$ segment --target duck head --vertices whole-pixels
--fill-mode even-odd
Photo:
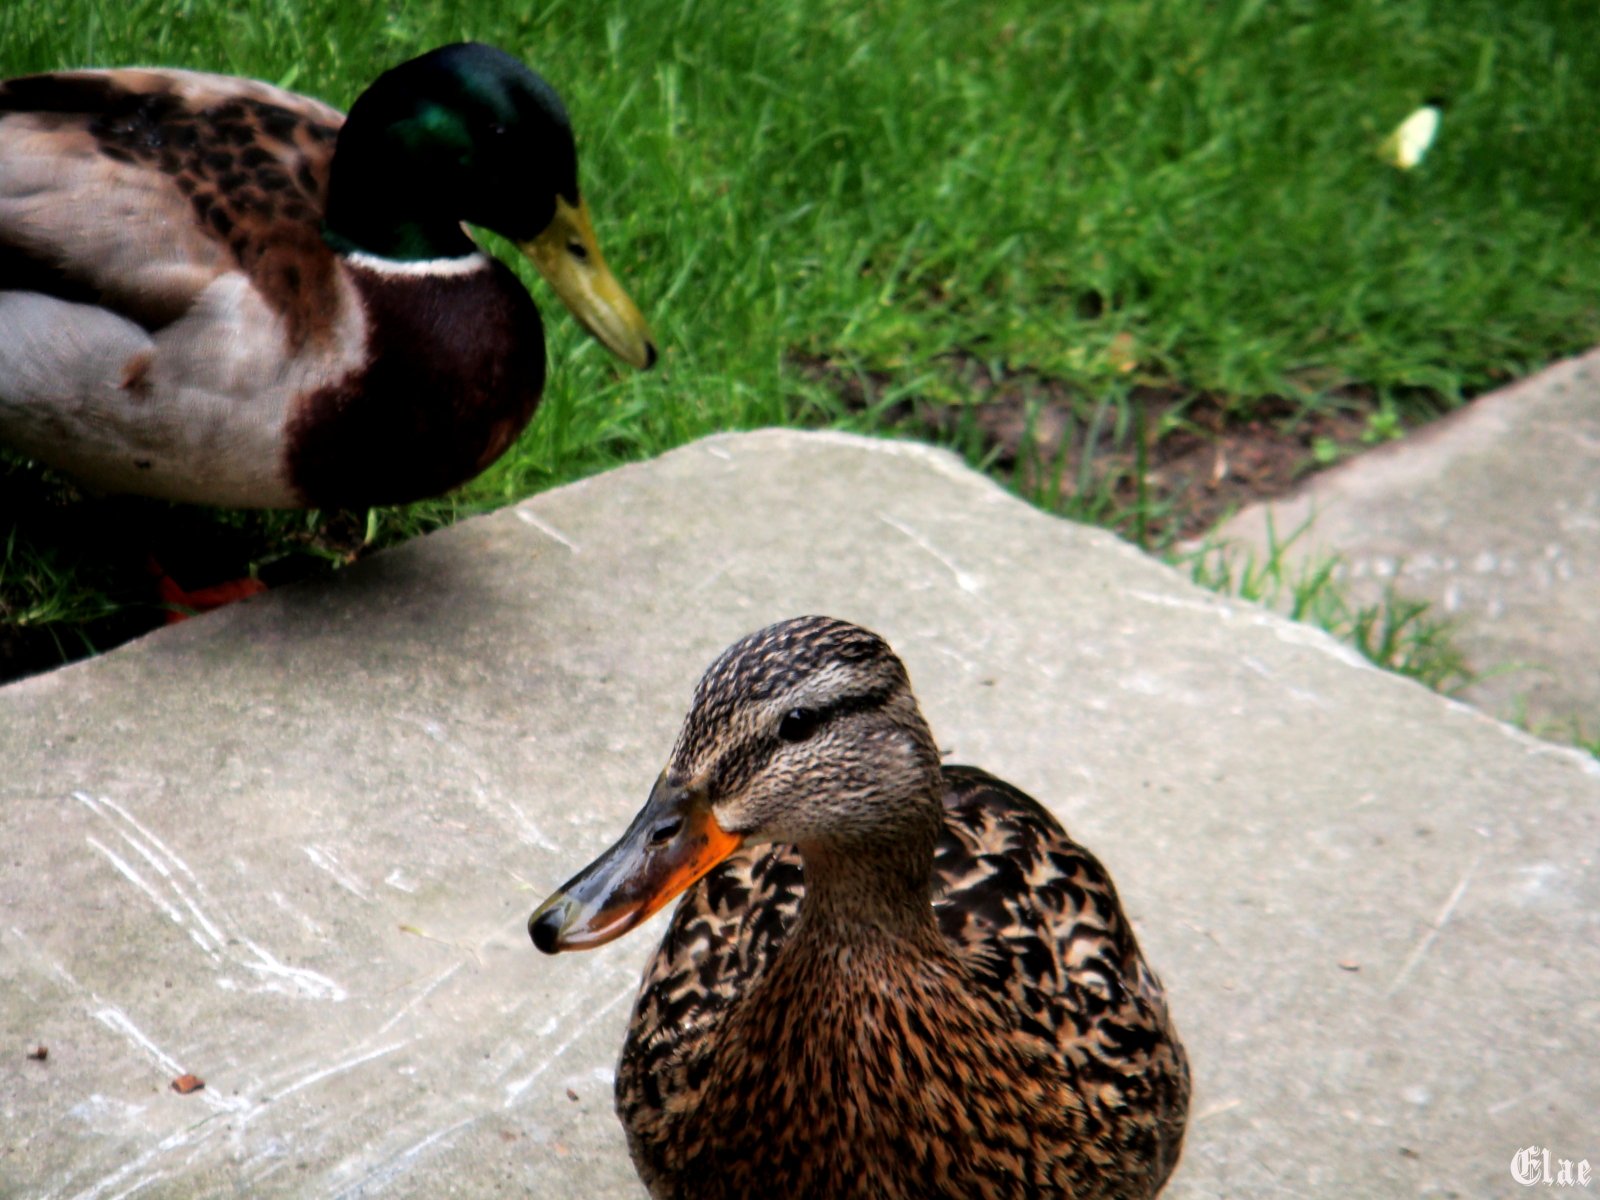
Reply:
[[[746,843],[780,842],[797,844],[808,862],[834,854],[909,860],[925,876],[942,818],[939,755],[912,694],[905,668],[882,638],[863,628],[827,617],[800,617],[768,627],[741,640],[723,653],[701,679],[667,766],[657,778],[644,807],[619,841],[538,907],[528,922],[534,945],[547,953],[598,946],[635,927]],[[906,855],[884,855],[885,848],[906,849]]]
[[[559,96],[545,80],[513,56],[487,45],[463,43],[442,47],[388,70],[356,99],[340,132],[330,172],[323,233],[334,247],[404,262],[463,256],[474,249],[461,223],[478,225],[508,238],[532,261],[583,326],[622,361],[647,369],[657,357],[653,336],[638,309],[607,267],[578,187],[576,151],[569,119]]]

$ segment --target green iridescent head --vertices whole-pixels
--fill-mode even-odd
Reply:
[[[439,48],[385,72],[356,100],[339,135],[330,175],[324,229],[333,246],[404,261],[457,257],[474,251],[461,223],[483,226],[512,240],[532,259],[586,328],[623,359],[641,367],[654,362],[655,348],[643,319],[604,264],[578,187],[575,143],[566,110],[552,86],[518,59],[488,45],[461,43]]]

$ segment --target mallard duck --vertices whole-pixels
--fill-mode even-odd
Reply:
[[[643,979],[616,1076],[616,1104],[636,1167],[654,1198],[737,1198],[770,1196],[893,1200],[1153,1197],[1179,1158],[1189,1096],[1188,1068],[1159,983],[1144,961],[1107,871],[1042,806],[1017,789],[974,767],[944,766],[900,660],[874,632],[828,617],[802,617],[758,631],[724,651],[701,680],[667,766],[623,838],[547,900],[530,918],[531,939],[545,953],[596,946],[627,932],[677,894],[686,892]]]
[[[479,249],[461,223],[475,223],[509,238],[534,262],[584,326],[623,361],[648,368],[657,355],[647,324],[603,262],[577,182],[575,147],[567,115],[553,88],[516,58],[483,44],[443,46],[380,75],[344,116],[324,103],[258,82],[191,71],[128,69],[49,73],[0,82],[0,440],[99,489],[234,507],[357,507],[407,501],[439,493],[476,475],[504,452],[531,418],[544,386],[543,326],[531,297],[508,267]]]

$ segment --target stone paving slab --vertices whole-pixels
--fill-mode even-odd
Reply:
[[[1483,677],[1462,695],[1495,715],[1517,718],[1556,737],[1600,737],[1600,351],[1593,351],[1487,396],[1405,438],[1315,476],[1294,497],[1245,509],[1215,536],[1253,549],[1258,556],[1297,533],[1285,554],[1292,564],[1340,555],[1343,575],[1359,603],[1372,603],[1391,585],[1402,596],[1431,601],[1433,613],[1456,621],[1458,643]]]
[[[1508,1164],[1527,1145],[1600,1164],[1600,882],[1600,770],[1591,758],[1541,742],[1364,664],[1320,633],[1207,594],[1108,534],[1040,515],[936,450],[835,436],[769,432],[708,440],[405,545],[321,583],[280,590],[0,693],[0,1196],[63,1197],[640,1196],[610,1104],[610,1080],[636,980],[664,919],[599,952],[544,959],[529,946],[524,921],[535,903],[621,830],[660,769],[698,673],[734,637],[779,617],[821,610],[880,629],[902,653],[941,744],[1040,796],[1109,864],[1169,991],[1197,1076],[1196,1116],[1170,1197],[1517,1195]],[[185,1071],[207,1082],[188,1096],[168,1088]]]

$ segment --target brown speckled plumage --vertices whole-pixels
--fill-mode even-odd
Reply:
[[[787,1196],[837,1198],[1153,1197],[1179,1158],[1189,1098],[1188,1068],[1158,981],[1144,961],[1108,873],[1040,804],[975,767],[942,767],[899,661],[875,634],[828,618],[799,618],[756,633],[728,650],[702,679],[664,779],[703,785],[717,823],[747,842],[686,892],[644,979],[617,1074],[617,1105],[636,1165],[655,1198]]]
[[[188,287],[228,270],[242,270],[284,319],[295,346],[329,322],[335,259],[318,234],[332,153],[343,115],[320,102],[254,82],[188,72],[129,69],[92,72],[65,72],[0,81],[0,113],[39,140],[52,139],[63,156],[100,158],[106,203],[118,206],[111,190],[121,185],[137,195],[146,212],[175,230],[184,265],[195,272],[180,285],[161,285],[153,272],[129,274],[65,241],[77,232],[70,218],[53,231],[41,217],[13,222],[5,231],[15,253],[51,263],[76,294],[108,302],[152,329],[179,319],[195,299]]]

